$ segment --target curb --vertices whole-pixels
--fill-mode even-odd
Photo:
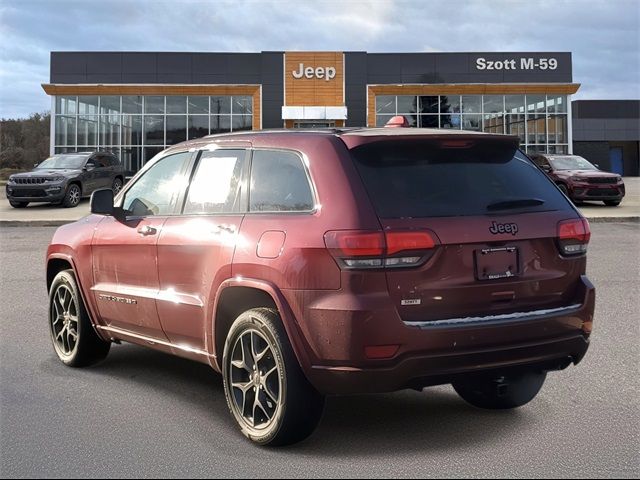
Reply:
[[[640,216],[630,216],[628,217],[584,217],[591,223],[640,223]]]
[[[78,220],[31,220],[22,221],[4,220],[0,220],[0,227],[58,227],[67,224],[72,223]]]

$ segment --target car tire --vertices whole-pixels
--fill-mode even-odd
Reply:
[[[68,208],[73,208],[78,206],[82,197],[82,192],[80,186],[74,183],[68,186],[62,203],[63,207]]]
[[[614,206],[619,206],[621,202],[620,200],[608,200],[603,203],[607,206],[616,207]]]
[[[453,387],[460,397],[473,406],[484,409],[511,409],[520,407],[530,402],[540,391],[546,378],[546,373],[534,371],[527,372],[511,373],[498,376],[481,376],[463,381],[453,383]]]
[[[57,274],[52,283],[49,294],[49,328],[54,349],[60,361],[71,367],[83,367],[92,365],[104,359],[109,352],[111,343],[101,339],[95,331],[79,291],[73,270],[64,270]]]
[[[303,440],[313,433],[321,418],[325,400],[309,383],[299,365],[277,311],[266,308],[258,308],[244,312],[233,323],[225,343],[222,365],[225,395],[229,409],[244,435],[256,444],[264,446],[280,446],[293,444]]]
[[[9,201],[11,207],[16,208],[26,208],[29,204],[29,202],[21,202],[10,200]]]
[[[114,196],[118,194],[122,188],[123,184],[122,180],[119,178],[115,178],[112,185],[112,190],[114,194]]]

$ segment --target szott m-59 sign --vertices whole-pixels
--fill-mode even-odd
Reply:
[[[476,59],[475,65],[477,70],[499,70],[521,70],[525,71],[538,70],[556,70],[558,67],[558,60],[555,58],[542,58],[524,57],[517,59],[489,60],[484,57],[480,57]]]

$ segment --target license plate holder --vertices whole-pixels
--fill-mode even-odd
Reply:
[[[490,248],[480,249],[475,251],[475,264],[476,278],[479,280],[492,280],[516,277],[520,274],[520,268],[519,249],[516,247],[498,247],[496,248]]]

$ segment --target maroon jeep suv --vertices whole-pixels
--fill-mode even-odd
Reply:
[[[625,194],[625,185],[620,175],[603,171],[582,157],[575,155],[535,154],[531,158],[541,169],[547,173],[558,186],[562,192],[575,202],[590,201],[602,201],[608,206],[619,206]]]
[[[462,399],[479,408],[508,409],[522,406],[536,397],[548,373],[580,362],[588,349],[596,291],[585,275],[589,225],[556,185],[519,150],[517,137],[437,130],[381,128],[303,131],[265,131],[211,136],[173,146],[155,157],[114,198],[111,190],[96,191],[91,198],[92,215],[57,230],[48,250],[46,274],[49,293],[49,325],[54,348],[61,361],[72,367],[87,366],[105,358],[112,343],[129,342],[202,362],[222,373],[228,408],[245,436],[260,445],[287,445],[307,438],[319,423],[326,395],[387,392],[451,383]]]

